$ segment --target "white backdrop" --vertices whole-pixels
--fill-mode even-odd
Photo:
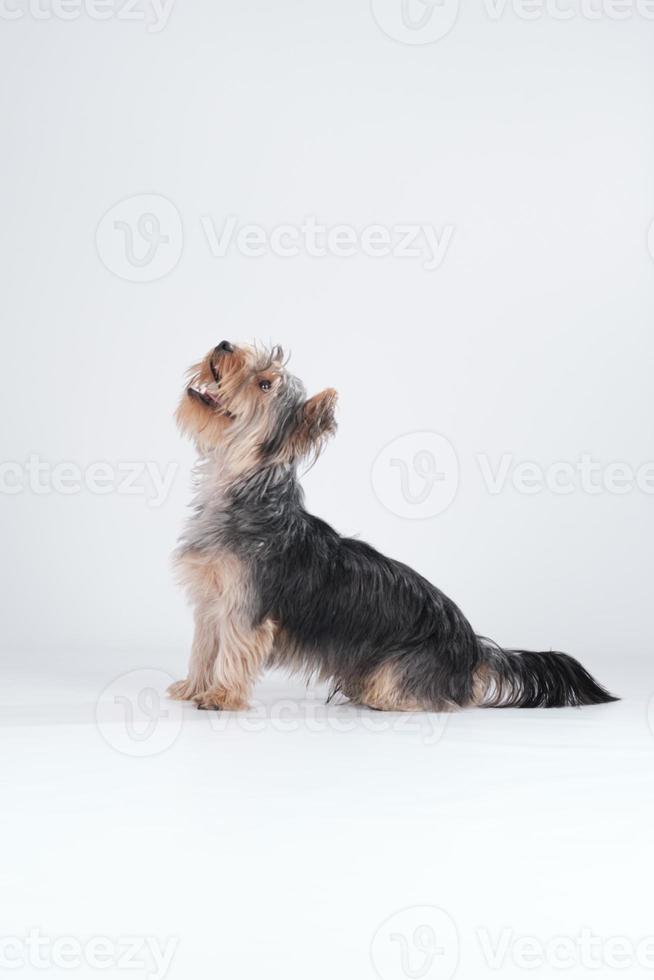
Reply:
[[[149,650],[181,666],[189,641],[190,619],[167,566],[188,498],[189,447],[182,444],[171,419],[186,365],[221,338],[280,342],[293,351],[292,365],[312,389],[333,384],[340,392],[340,432],[306,482],[309,505],[345,533],[355,533],[416,567],[456,599],[477,628],[505,643],[570,649],[589,661],[600,651],[620,658],[650,652],[652,554],[648,539],[654,480],[638,468],[651,461],[654,269],[646,238],[654,210],[651,110],[653,22],[636,6],[620,21],[607,6],[594,19],[573,4],[565,21],[547,7],[532,21],[518,5],[465,4],[449,34],[431,43],[403,43],[380,29],[417,41],[454,8],[440,7],[422,30],[418,0],[413,31],[401,27],[397,3],[215,3],[180,0],[164,13],[149,4],[129,14],[117,0],[100,21],[94,7],[42,7],[39,20],[24,0],[6,2],[0,42],[6,85],[3,100],[2,260],[3,547],[4,644],[24,656],[82,651],[90,663],[105,649],[129,648],[140,660]],[[371,465],[382,448],[400,434],[438,432],[454,447],[459,466],[457,495],[445,511],[413,521],[411,498],[443,492],[442,479],[426,483],[413,464],[415,441],[392,451],[413,481],[407,504],[382,505],[397,496],[402,466],[387,466],[380,500],[371,483]],[[400,225],[427,225],[442,246],[436,269],[421,235],[419,257],[365,254],[384,247],[358,239],[353,255],[314,255],[300,228],[308,219],[329,227],[345,224],[359,235],[380,224],[395,242]],[[585,454],[605,469],[620,461],[631,469],[628,492],[586,492],[575,474],[572,493],[520,492],[513,478],[518,464],[577,463]],[[173,481],[160,506],[125,490],[122,466],[149,462]],[[243,225],[296,228],[297,255],[280,256],[270,241],[258,257],[236,240]],[[105,494],[86,489],[89,465],[101,461],[113,467]],[[490,493],[483,473],[507,475],[500,493]],[[73,463],[64,495],[54,465]],[[33,456],[47,468],[31,480],[25,468]]]

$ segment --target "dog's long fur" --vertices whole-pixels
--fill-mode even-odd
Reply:
[[[177,555],[180,574],[195,606],[196,629],[188,677],[170,688],[171,696],[195,701],[200,708],[245,709],[254,680],[266,665],[285,666],[330,682],[331,692],[376,709],[445,711],[472,705],[487,707],[549,707],[600,703],[615,700],[578,662],[564,653],[505,650],[477,635],[453,601],[412,569],[386,557],[364,542],[341,537],[333,528],[305,510],[296,470],[301,459],[318,454],[326,438],[334,432],[335,392],[330,389],[308,400],[302,384],[287,371],[280,348],[268,352],[223,342],[191,369],[191,379],[178,408],[178,423],[196,442],[199,452],[195,506]]]

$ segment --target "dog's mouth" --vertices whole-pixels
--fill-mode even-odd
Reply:
[[[230,419],[236,417],[223,404],[219,392],[211,391],[210,385],[205,384],[196,386],[189,386],[187,389],[187,395],[191,398],[220,413]],[[220,385],[220,375],[218,371],[212,363],[211,370],[216,385]]]
[[[188,396],[210,407],[219,407],[219,402],[217,397],[210,393],[205,386],[196,387],[190,386],[187,389]]]

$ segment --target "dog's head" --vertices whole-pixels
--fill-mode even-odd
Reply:
[[[326,438],[335,431],[334,410],[337,396],[333,388],[307,399],[303,384],[286,370],[283,350],[277,346],[268,351],[223,341],[190,369],[188,383],[177,410],[177,421],[183,431],[194,439],[202,453],[209,454],[217,451],[234,472],[246,472],[270,463],[293,463],[305,456],[319,453]]]

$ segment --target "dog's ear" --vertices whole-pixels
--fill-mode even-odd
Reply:
[[[300,458],[311,453],[318,454],[327,438],[336,431],[335,409],[337,400],[337,392],[332,388],[328,388],[307,400],[301,408],[298,423],[291,435],[289,447],[293,458]]]

